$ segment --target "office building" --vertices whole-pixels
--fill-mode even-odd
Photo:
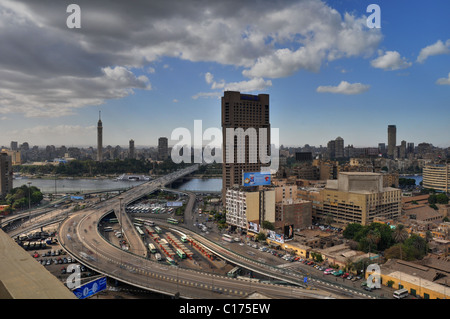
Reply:
[[[223,141],[222,188],[222,198],[225,198],[227,189],[237,185],[242,185],[243,172],[259,172],[263,166],[269,166],[269,164],[262,164],[261,159],[265,156],[270,156],[270,130],[269,107],[269,94],[250,95],[232,91],[225,91],[221,101],[222,116],[221,120],[222,124]],[[260,130],[266,133],[265,139],[260,134]],[[239,130],[243,130],[244,134],[239,134]],[[227,132],[231,135],[227,138]],[[265,154],[260,153],[261,149]],[[260,142],[265,144],[260,146]]]
[[[11,150],[13,151],[17,151],[18,149],[18,142],[16,141],[11,141],[10,146]]]
[[[158,159],[161,160],[165,160],[167,159],[169,154],[168,147],[168,138],[164,137],[160,137],[158,140]]]
[[[378,173],[358,172],[340,172],[337,180],[328,180],[326,186],[321,192],[323,207],[316,217],[323,220],[331,217],[334,222],[345,224],[352,223],[358,223],[364,225],[372,223],[375,217],[389,219],[394,219],[400,216],[401,208],[401,190],[389,187],[383,187],[383,175]]]
[[[11,156],[4,152],[0,152],[0,197],[4,198],[12,189],[13,187],[13,173]]]
[[[103,160],[103,138],[102,134],[103,128],[101,118],[101,111],[99,111],[99,118],[97,128],[97,161],[102,162]]]
[[[396,126],[394,125],[389,125],[388,128],[388,147],[387,154],[389,158],[393,158],[395,157],[396,145]]]
[[[287,225],[293,225],[293,229],[306,229],[312,225],[312,202],[298,199],[294,200],[289,199],[285,199],[280,202],[277,202],[275,206],[275,228],[282,228]]]
[[[344,142],[343,138],[339,137],[338,136],[335,140],[335,158],[339,159],[340,158],[344,158]]]
[[[227,189],[225,199],[226,220],[227,224],[237,228],[238,230],[258,232],[264,220],[275,224],[275,191],[272,189],[248,190],[241,187],[233,187]]]
[[[446,163],[432,163],[426,164],[423,170],[423,188],[434,189],[440,191],[447,192],[445,193],[450,193],[450,162],[447,161]]]
[[[129,142],[129,158],[131,159],[135,159],[135,146],[134,141],[132,138]]]

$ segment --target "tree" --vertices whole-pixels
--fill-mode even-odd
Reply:
[[[273,230],[275,229],[274,225],[271,222],[267,221],[263,221],[262,224],[262,228],[269,230]]]
[[[403,243],[408,237],[408,233],[405,228],[404,225],[400,224],[395,228],[395,229],[392,234],[393,238],[396,243]]]
[[[344,230],[343,233],[344,238],[349,239],[354,239],[355,235],[364,227],[360,224],[356,223],[350,223],[352,224],[348,224]]]

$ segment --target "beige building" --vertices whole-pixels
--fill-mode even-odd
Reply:
[[[450,163],[443,163],[439,164],[426,164],[423,170],[423,187],[426,188],[433,189],[441,191],[448,193],[450,192]]]
[[[14,150],[2,149],[1,152],[4,153],[5,153],[11,157],[12,165],[20,165],[21,163],[21,155],[20,151],[16,150]]]
[[[374,221],[375,216],[390,219],[394,219],[401,215],[401,190],[395,188],[383,187],[383,179],[381,174],[377,173],[367,173],[343,172],[339,173],[338,180],[331,180],[327,181],[327,185],[321,192],[323,206],[321,212],[317,211],[317,218],[325,220],[330,217],[337,223],[347,224],[350,223],[359,223],[363,225],[367,225]]]
[[[226,221],[228,225],[235,226],[243,230],[249,230],[249,222],[251,222],[254,227],[261,225],[263,221],[268,221],[275,224],[275,191],[272,189],[250,190],[246,190],[241,187],[236,187],[227,189],[225,202],[226,216]]]

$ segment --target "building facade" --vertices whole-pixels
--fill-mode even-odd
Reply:
[[[324,220],[331,217],[334,222],[342,224],[355,223],[366,225],[372,223],[375,217],[394,219],[399,217],[401,212],[401,190],[389,187],[383,187],[383,179],[382,174],[375,173],[345,172],[339,173],[338,180],[327,180],[327,186],[321,191],[322,199],[322,206],[321,210],[316,212],[318,219]]]
[[[261,159],[264,155],[270,155],[270,128],[269,105],[269,95],[265,94],[253,95],[243,94],[233,91],[225,91],[221,101],[221,105],[222,115],[221,115],[223,146],[222,154],[223,158],[222,171],[222,198],[225,198],[227,189],[237,185],[242,185],[243,172],[260,172],[262,166],[269,166],[262,164]],[[265,140],[260,134],[261,131],[266,133]],[[256,133],[256,138],[252,139],[252,132]],[[243,134],[238,134],[239,130],[243,131]],[[264,149],[265,154],[259,152]],[[264,146],[259,144],[264,142]]]
[[[388,146],[387,155],[389,158],[393,158],[395,157],[396,143],[396,126],[394,125],[389,125],[388,128]]]
[[[226,220],[227,224],[238,228],[242,230],[249,230],[249,222],[259,226],[260,227],[264,220],[275,224],[275,191],[272,189],[250,190],[246,190],[241,187],[227,188],[225,200]]]
[[[1,151],[0,156],[0,197],[4,198],[12,189],[13,187],[13,173],[11,156]]]
[[[433,164],[426,164],[423,170],[423,187],[426,188],[433,189],[441,191],[448,193],[450,192],[450,164],[448,161],[447,163]]]
[[[168,138],[166,137],[160,137],[158,140],[158,159],[161,160],[165,160],[167,159],[169,154],[168,147]]]

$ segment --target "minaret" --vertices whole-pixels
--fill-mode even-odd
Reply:
[[[103,127],[102,126],[101,115],[101,111],[99,111],[99,119],[97,129],[97,161],[102,162],[103,158],[103,154],[102,137],[102,131]]]

